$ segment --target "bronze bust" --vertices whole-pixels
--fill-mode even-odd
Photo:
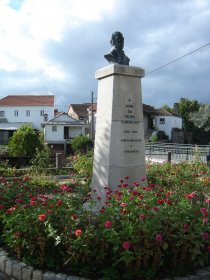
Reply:
[[[113,33],[111,38],[110,43],[112,46],[112,48],[109,54],[104,55],[105,59],[110,63],[115,63],[123,65],[129,65],[129,63],[130,59],[126,56],[123,50],[124,44],[124,38],[121,32],[117,31]]]

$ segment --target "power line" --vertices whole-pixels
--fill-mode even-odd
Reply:
[[[209,45],[210,43],[210,42],[206,44],[186,54],[174,60],[169,62],[169,63],[163,65],[153,70],[146,73],[146,75],[147,75],[156,71],[158,71],[158,70],[167,66],[170,64],[171,64],[179,60],[180,60],[189,55],[196,52],[201,49]]]

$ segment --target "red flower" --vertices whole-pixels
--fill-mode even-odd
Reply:
[[[15,211],[17,209],[14,207],[9,208],[6,212],[6,214],[9,214]]]
[[[48,214],[52,214],[52,210],[47,210],[46,214],[47,213]]]
[[[111,228],[112,226],[112,222],[108,220],[107,220],[104,225],[105,225],[106,228]]]
[[[161,205],[164,204],[164,200],[158,200],[157,203]]]
[[[163,240],[163,236],[161,234],[157,234],[155,240],[159,242],[161,242]]]
[[[145,220],[145,214],[139,214],[139,218],[143,220],[144,218]]]
[[[122,245],[125,250],[128,250],[130,247],[130,242],[129,241],[125,241],[125,243],[124,241]]]
[[[41,222],[42,221],[46,219],[46,215],[44,214],[40,214],[39,216],[38,214],[38,218]]]
[[[19,231],[18,231],[14,233],[14,237],[18,238],[19,237],[21,236],[21,232]]]
[[[210,252],[210,246],[207,246],[207,251]]]
[[[210,235],[206,232],[204,232],[200,235],[202,235],[202,239],[204,240],[208,240],[209,236]]]
[[[0,205],[0,209],[4,209],[6,207],[4,205]]]
[[[141,181],[146,181],[147,179],[145,176],[143,177],[141,177]]]
[[[59,206],[64,202],[61,200],[59,200],[56,205]]]
[[[128,180],[129,178],[129,176],[126,176],[125,179]]]
[[[81,229],[77,229],[75,232],[75,234],[78,238],[79,237],[82,235],[82,230]]]
[[[103,209],[102,207],[100,210],[100,213],[104,213],[105,211],[104,207]]]

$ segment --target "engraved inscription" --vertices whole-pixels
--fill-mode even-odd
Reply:
[[[125,143],[130,144],[126,147],[128,148],[125,148],[124,153],[129,154],[137,154],[141,151],[138,150],[138,144],[137,146],[134,144],[137,144],[141,142],[142,140],[137,136],[138,134],[138,130],[134,128],[130,129],[126,127],[127,128],[123,131],[125,135],[126,136],[121,139],[121,143]],[[128,98],[127,102],[125,105],[125,111],[124,120],[121,120],[121,123],[127,125],[125,126],[133,125],[137,125],[141,122],[137,120],[135,120],[134,108],[135,110],[134,104],[131,99],[132,98]],[[130,145],[133,144],[135,145]]]

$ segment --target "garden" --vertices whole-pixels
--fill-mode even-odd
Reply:
[[[91,198],[90,188],[92,164],[92,152],[86,155],[74,157],[74,167],[77,172],[65,181],[33,176],[23,176],[18,179],[6,180],[2,177],[0,184],[0,246],[21,261],[40,269],[86,277],[92,280],[97,279],[146,279],[161,279],[165,277],[181,276],[192,273],[197,269],[210,265],[210,229],[209,220],[210,190],[210,172],[207,165],[198,161],[189,163],[185,162],[178,164],[165,163],[161,164],[147,164],[147,178],[139,178],[139,181],[128,184],[128,177],[123,178],[113,191],[108,187],[103,188],[106,194],[106,202],[102,205],[99,195],[95,203]],[[91,210],[96,205],[100,205],[98,213]],[[85,202],[89,202],[89,207],[84,207]]]

